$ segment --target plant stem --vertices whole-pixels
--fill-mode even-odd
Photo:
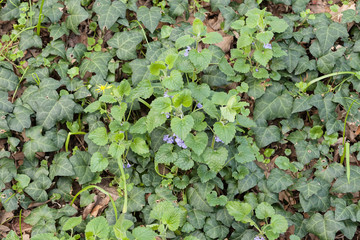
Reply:
[[[124,168],[123,169],[124,164],[122,160],[123,159],[118,159],[118,164],[121,174],[122,179],[124,183],[124,203],[122,212],[125,213],[127,212],[127,203],[128,199],[126,182],[126,177],[125,173]]]
[[[43,15],[42,13],[44,2],[46,0],[42,0],[41,4],[40,9],[38,20],[37,27],[37,35],[40,35],[41,21],[42,23]]]
[[[76,132],[72,133],[74,132],[69,132],[65,143],[65,151],[68,152],[68,147],[71,135],[84,135],[87,133],[85,132]]]
[[[147,102],[140,98],[138,98],[138,101],[142,103],[150,109],[151,109],[151,107]]]
[[[73,205],[77,197],[83,192],[89,189],[94,188],[98,189],[98,190],[107,195],[108,195],[111,201],[112,205],[113,206],[116,220],[118,219],[117,213],[117,209],[114,201],[110,194],[105,190],[100,187],[93,185],[89,185],[91,186],[88,186],[82,189],[74,196],[72,202],[71,200],[70,206]]]
[[[21,240],[23,240],[22,230],[21,223],[22,213],[22,209],[20,209],[19,224],[19,228],[20,232]]]
[[[358,73],[357,72],[353,72],[345,71],[343,72],[337,72],[325,75],[312,80],[309,83],[308,81],[306,88],[302,91],[306,92],[306,89],[311,85],[314,83],[315,83],[323,79],[330,77],[339,75],[348,74],[354,75]]]

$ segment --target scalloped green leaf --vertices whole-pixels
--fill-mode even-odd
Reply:
[[[309,232],[314,234],[320,238],[320,240],[330,240],[335,238],[335,236],[336,232],[343,228],[344,224],[335,220],[333,211],[327,211],[323,217],[320,213],[317,213],[311,216],[311,217],[306,225],[306,227]]]

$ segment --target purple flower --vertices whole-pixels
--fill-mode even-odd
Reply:
[[[175,142],[176,142],[178,146],[184,149],[188,148],[187,147],[183,140],[177,136],[176,137]]]
[[[225,143],[217,136],[215,136],[215,142],[220,142]]]
[[[257,73],[259,71],[257,67],[255,70]]]
[[[130,162],[129,164],[128,162],[125,168],[125,165],[123,163],[123,168],[125,169],[126,168],[130,168],[131,166]]]
[[[255,45],[254,41],[253,43],[252,41],[252,45]]]
[[[168,91],[165,91],[163,97],[168,97],[173,98],[173,96],[168,95]]]
[[[189,47],[188,45],[186,50],[185,48],[185,51],[184,56],[187,57],[188,57],[189,53],[189,52],[191,49],[190,45]]]
[[[264,240],[266,239],[262,236],[257,236],[253,239],[256,240]]]
[[[164,135],[163,137],[163,141],[164,141],[170,144],[174,143],[174,139],[171,135],[171,137],[168,135]]]
[[[196,108],[200,108],[199,109],[203,107],[204,106],[200,103],[199,102],[196,106],[198,107]]]
[[[269,43],[270,44],[265,44],[262,46],[266,49],[272,49],[272,45]]]
[[[165,115],[167,119],[170,118],[170,113],[166,112],[168,113],[165,113]]]

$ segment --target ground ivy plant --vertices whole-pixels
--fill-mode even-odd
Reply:
[[[50,0],[34,1],[6,0],[0,2],[0,166],[0,209],[1,239],[137,239],[141,240],[168,239],[200,240],[219,239],[263,240],[268,239],[305,239],[310,232],[320,239],[355,238],[359,235],[360,207],[358,200],[360,169],[357,165],[360,147],[357,142],[359,131],[359,51],[359,3],[346,2],[330,3],[328,12],[312,13],[313,2],[306,0],[239,1],[221,0],[192,1],[80,0]]]

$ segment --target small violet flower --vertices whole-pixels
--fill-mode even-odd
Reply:
[[[176,142],[178,146],[184,149],[188,148],[187,147],[183,140],[180,138],[176,136],[175,142]]]
[[[257,236],[253,239],[256,240],[264,240],[266,239],[262,236]]]
[[[168,95],[168,91],[165,91],[163,97],[168,97],[173,98],[173,96]]]
[[[256,67],[255,71],[258,72],[259,71]]]
[[[191,49],[190,45],[189,47],[188,45],[186,50],[185,48],[185,51],[184,56],[187,57],[188,57],[189,53],[189,52]]]
[[[225,143],[217,136],[215,136],[215,142],[220,142]]]
[[[123,163],[123,168],[125,169],[126,168],[130,168],[131,166],[131,164],[129,163],[127,163],[126,167]]]
[[[272,45],[269,43],[270,44],[265,44],[262,46],[266,49],[272,49]]]
[[[164,141],[170,144],[174,143],[174,138],[173,137],[168,135],[164,135],[163,137],[163,141]]]
[[[197,103],[196,107],[197,105],[197,109],[198,107],[199,109],[203,107],[204,106],[200,103]]]
[[[170,113],[166,112],[168,113],[165,113],[165,115],[167,119],[170,118]]]

